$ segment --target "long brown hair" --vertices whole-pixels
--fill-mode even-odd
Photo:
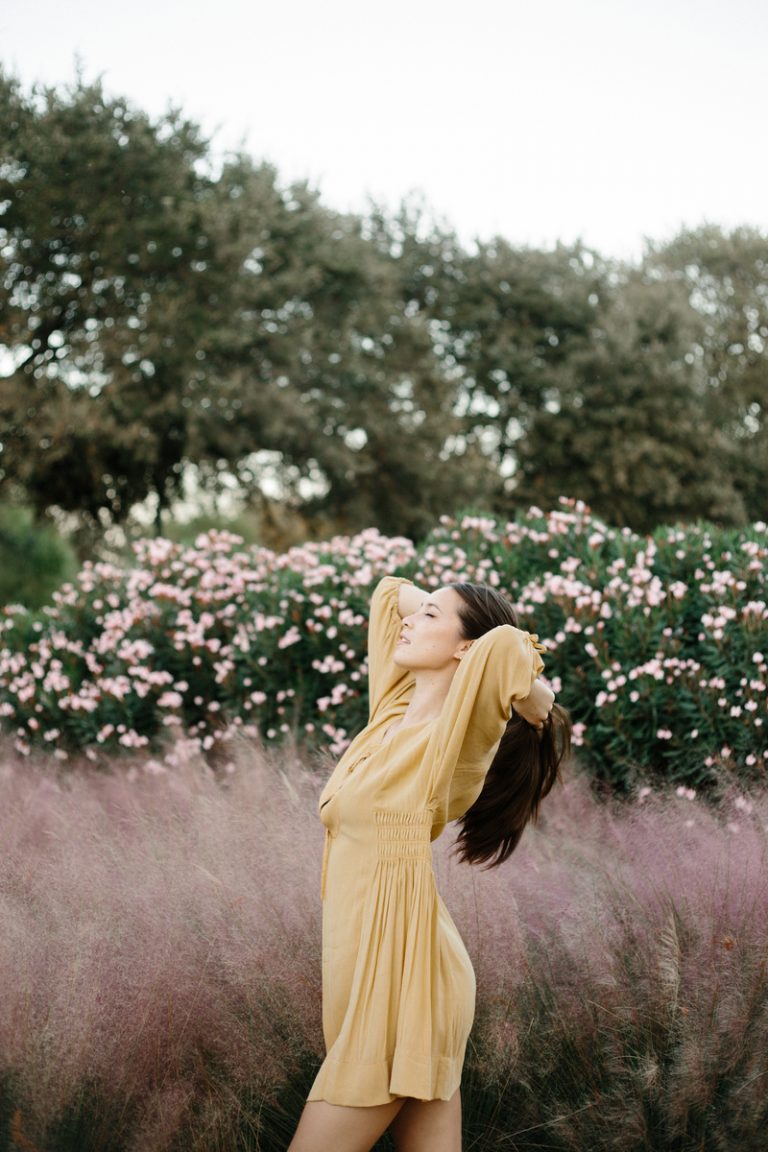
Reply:
[[[550,791],[558,778],[561,764],[570,751],[571,721],[566,710],[555,703],[542,729],[537,729],[512,712],[478,798],[461,819],[456,849],[460,859],[490,867],[497,866],[509,857],[518,844],[526,825],[536,820],[541,801]],[[483,584],[458,583],[449,585],[464,601],[459,613],[464,639],[476,639],[495,627],[506,623],[517,627],[517,616],[511,604],[495,589]]]

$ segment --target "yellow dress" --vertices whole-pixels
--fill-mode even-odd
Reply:
[[[369,628],[369,723],[344,753],[320,797],[320,815],[327,832],[323,871],[323,1026],[327,1053],[308,1098],[348,1106],[375,1106],[406,1096],[423,1100],[450,1099],[459,1087],[466,1043],[474,1017],[475,977],[464,944],[436,889],[430,845],[448,823],[462,816],[478,796],[515,699],[525,699],[543,666],[534,637],[511,626],[498,626],[476,641],[459,665],[438,719],[400,728],[383,744],[384,733],[405,712],[413,687],[412,673],[397,667],[392,658],[401,627],[397,601],[402,580],[386,576],[373,594]]]

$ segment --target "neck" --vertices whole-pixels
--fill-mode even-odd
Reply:
[[[417,673],[414,680],[414,689],[404,717],[411,723],[419,723],[434,719],[439,715],[446,698],[458,664],[453,667],[439,672]]]

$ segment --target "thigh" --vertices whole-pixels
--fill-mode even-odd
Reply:
[[[461,1106],[460,1093],[458,1090],[449,1101],[436,1100],[430,1101],[407,1100],[391,1125],[390,1129],[398,1152],[461,1152]]]
[[[404,1106],[405,1101],[401,1099],[385,1105],[368,1107],[353,1107],[333,1105],[324,1101],[311,1101],[306,1104],[288,1152],[368,1152]],[[450,1148],[444,1152],[453,1152]]]

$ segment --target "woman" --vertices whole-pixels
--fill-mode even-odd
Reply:
[[[514,610],[496,591],[481,585],[453,584],[427,594],[405,580],[387,576],[373,593],[369,629],[369,723],[344,753],[320,797],[320,813],[327,832],[323,866],[323,1023],[327,1052],[288,1152],[368,1152],[388,1127],[400,1152],[461,1152],[460,1080],[465,1048],[474,1015],[475,977],[463,943],[436,889],[430,846],[448,821],[462,819],[457,849],[464,860],[497,864],[508,856],[554,781],[569,739],[567,716],[553,705],[554,693],[537,679],[543,667],[536,638],[516,628]]]

